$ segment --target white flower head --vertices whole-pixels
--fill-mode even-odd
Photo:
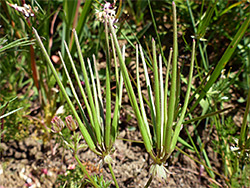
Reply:
[[[114,24],[119,20],[117,19],[116,18],[116,11],[115,11],[117,7],[112,4],[108,2],[107,2],[103,5],[102,3],[102,8],[100,9],[96,9],[96,14],[97,20],[98,20],[104,23],[106,19],[107,20],[109,20],[110,19],[114,27],[116,28],[116,26]]]
[[[30,5],[26,4],[22,5],[24,6],[19,6],[16,4],[12,4],[7,2],[8,5],[18,11],[22,13],[26,18],[33,17],[35,16],[34,12],[31,7]]]
[[[109,155],[107,155],[105,156],[103,161],[105,162],[103,163],[109,164],[113,163],[113,160],[111,156]]]
[[[153,164],[150,168],[149,172],[153,175],[151,176],[154,176],[161,179],[166,179],[167,176],[167,172],[168,173],[170,172],[165,168],[163,164]]]

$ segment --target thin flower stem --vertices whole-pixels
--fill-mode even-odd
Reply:
[[[114,181],[116,188],[119,188],[119,186],[113,171],[112,165],[109,163],[108,166],[110,170],[110,172]]]
[[[146,184],[144,188],[148,188],[151,183],[153,179],[153,175],[151,175]]]
[[[99,188],[99,187],[89,174],[85,167],[81,162],[77,155],[75,153],[74,157],[83,171],[84,173],[88,178],[94,187]]]
[[[111,132],[111,99],[110,76],[110,69],[111,65],[110,65],[111,60],[110,51],[109,40],[107,20],[106,19],[105,24],[106,48],[106,57],[107,55],[106,61],[107,65],[106,63],[106,111],[105,128],[105,144],[106,150],[110,150],[111,144],[110,136]]]

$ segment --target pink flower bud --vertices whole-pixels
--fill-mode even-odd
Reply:
[[[67,169],[70,170],[74,170],[75,168],[75,164],[70,164]]]
[[[46,174],[48,174],[48,170],[45,168],[41,170],[42,174],[48,175]]]
[[[57,133],[61,132],[61,131],[64,127],[65,126],[64,122],[59,118],[61,117],[56,116],[52,119],[51,124],[52,124],[51,128],[52,132]]]
[[[73,119],[71,115],[70,115],[65,118],[67,127],[70,129],[68,130],[75,131],[78,127],[78,123]]]

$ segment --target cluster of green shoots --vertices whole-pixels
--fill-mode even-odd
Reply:
[[[86,62],[84,61],[76,30],[72,29],[85,85],[84,89],[66,42],[64,42],[67,54],[78,86],[74,86],[60,52],[59,54],[63,67],[76,102],[78,106],[79,112],[76,109],[66,91],[65,87],[62,83],[52,62],[36,30],[33,29],[35,36],[64,96],[72,111],[75,120],[67,117],[66,122],[69,127],[74,133],[76,129],[71,127],[79,127],[81,133],[89,148],[95,153],[102,158],[103,162],[107,164],[109,168],[116,187],[119,187],[112,169],[112,159],[111,154],[115,151],[114,144],[118,134],[118,124],[122,100],[123,82],[126,88],[143,140],[146,150],[151,157],[152,161],[150,169],[151,176],[145,186],[148,187],[155,176],[167,179],[167,175],[166,162],[173,152],[176,146],[183,124],[189,102],[193,75],[193,71],[195,56],[195,39],[193,41],[190,68],[185,98],[182,106],[178,105],[180,94],[178,80],[179,77],[177,61],[178,53],[176,7],[173,1],[173,46],[170,50],[168,61],[161,55],[157,56],[156,43],[152,38],[152,62],[148,62],[144,56],[144,51],[140,45],[135,45],[136,57],[136,76],[137,92],[133,88],[125,62],[125,45],[121,48],[117,39],[114,14],[110,8],[110,4],[106,6],[106,13],[98,14],[104,22],[105,26],[106,72],[106,80],[105,91],[102,93],[100,81],[98,73],[97,59],[93,55],[93,68],[89,57]],[[245,31],[248,22],[246,21],[240,29],[224,55],[219,62],[215,70],[196,102],[190,110],[191,111],[196,107],[199,102],[205,95],[220,73],[220,70],[230,57],[235,49],[237,44]],[[113,114],[111,106],[112,102],[111,97],[111,62],[114,62],[115,70],[116,93],[115,97]],[[99,187],[82,164],[77,155],[78,147],[72,146],[75,158],[93,186]],[[143,96],[141,90],[141,82],[139,72],[139,62],[142,62],[147,89],[147,96]],[[154,78],[151,83],[147,64],[151,64]],[[56,117],[52,122],[56,125],[63,122]],[[83,108],[79,98],[82,98],[86,111]],[[81,97],[79,97],[76,91],[78,87]],[[147,115],[146,109],[150,109],[150,115]],[[163,73],[166,68],[165,77]],[[80,137],[76,137],[78,142]],[[239,143],[244,143],[241,139]]]
[[[60,52],[59,55],[65,71],[71,90],[78,105],[79,110],[78,114],[61,81],[54,66],[51,61],[36,30],[34,29],[35,36],[55,77],[60,88],[73,113],[76,122],[70,118],[66,118],[67,125],[72,128],[72,124],[78,124],[81,132],[88,146],[93,152],[102,157],[104,163],[107,163],[111,172],[116,187],[119,187],[112,169],[112,159],[110,155],[114,150],[113,145],[116,139],[118,132],[118,122],[120,113],[123,85],[123,79],[136,117],[146,150],[150,155],[153,161],[150,169],[151,177],[146,186],[148,186],[154,176],[166,178],[166,174],[167,170],[164,166],[167,160],[175,148],[187,107],[190,93],[195,51],[195,43],[193,40],[192,58],[190,68],[189,78],[185,100],[178,121],[175,121],[177,116],[176,103],[179,97],[177,92],[177,58],[178,52],[176,10],[175,3],[173,3],[173,14],[174,34],[173,39],[174,43],[173,47],[170,51],[167,67],[165,81],[163,77],[163,70],[162,57],[160,54],[157,60],[155,39],[152,40],[153,63],[152,61],[154,76],[153,90],[152,89],[142,47],[136,44],[136,64],[137,88],[138,100],[136,97],[125,63],[125,45],[121,51],[118,41],[113,23],[109,16],[105,17],[106,49],[106,84],[105,97],[101,91],[101,87],[97,67],[97,59],[93,56],[94,71],[91,65],[90,59],[87,59],[87,65],[89,69],[89,74],[88,74],[81,50],[77,35],[75,29],[73,31],[82,73],[84,78],[85,88],[83,87],[71,55],[66,42],[64,43],[74,75],[87,112],[84,111],[76,91],[76,87],[74,86]],[[140,85],[139,70],[139,56],[142,61],[149,99],[146,101],[150,110],[151,117],[147,117]],[[115,65],[116,91],[116,96],[113,117],[111,119],[111,93],[110,86],[111,64],[112,58]],[[74,148],[74,156],[86,174],[88,173],[77,156],[77,148]],[[55,117],[52,123],[61,127],[62,121]],[[169,81],[171,76],[171,82],[170,95],[168,95]],[[91,181],[92,178],[88,174],[88,177],[94,186],[99,186],[93,181]],[[153,124],[153,132],[150,132],[150,124]],[[119,60],[120,70],[119,72],[117,59]],[[113,55],[109,52],[111,48]],[[75,132],[75,128],[70,130]],[[172,71],[169,70],[172,65]]]
[[[153,89],[152,89],[143,52],[142,47],[136,45],[136,67],[137,87],[138,101],[132,86],[122,54],[116,37],[115,30],[110,23],[110,28],[117,52],[124,81],[138,124],[146,150],[150,155],[154,162],[151,165],[150,171],[152,175],[146,186],[150,184],[152,177],[156,176],[166,178],[166,174],[167,170],[164,166],[167,160],[175,148],[186,112],[190,94],[195,54],[195,41],[193,40],[192,54],[189,77],[184,105],[183,105],[177,122],[175,118],[178,117],[178,111],[176,111],[176,103],[179,97],[177,89],[177,58],[178,54],[177,33],[176,6],[174,2],[172,3],[173,9],[173,24],[174,28],[173,41],[173,51],[171,48],[168,60],[165,81],[164,83],[163,72],[162,57],[160,54],[157,60],[155,39],[152,39],[152,46],[153,60],[152,64],[154,77]],[[143,66],[147,89],[149,98],[147,102],[150,112],[151,117],[147,117],[143,97],[141,93],[139,73],[139,54],[140,54]],[[170,95],[168,97],[169,81],[169,77],[171,77]],[[153,126],[153,133],[150,132],[149,121]],[[171,61],[172,63],[172,70],[170,74]]]

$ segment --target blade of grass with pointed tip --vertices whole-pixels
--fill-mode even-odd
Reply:
[[[111,62],[110,49],[109,42],[108,27],[107,18],[105,21],[105,32],[106,52],[106,113],[105,130],[105,145],[108,150],[110,149],[110,145],[111,123],[111,93],[110,80]]]
[[[87,62],[90,74],[90,78],[92,86],[93,98],[95,106],[95,110],[98,120],[100,116],[99,100],[98,102],[97,88],[96,85],[94,78],[94,74],[92,68],[91,63],[89,58],[87,58]],[[100,125],[100,122],[99,123]]]
[[[137,84],[138,96],[141,112],[142,116],[145,126],[147,129],[148,135],[151,135],[150,132],[149,126],[147,118],[145,109],[142,95],[140,82],[139,69],[139,58],[138,45],[136,45],[136,74]],[[152,144],[152,139],[151,142]],[[150,138],[151,140],[151,137]]]
[[[115,31],[112,24],[111,20],[109,18],[109,27],[111,31],[114,41],[117,53],[123,76],[125,85],[134,111],[138,121],[139,128],[141,132],[145,147],[148,152],[154,161],[155,157],[152,150],[152,145],[151,145],[149,136],[145,128],[141,114],[139,109],[135,95],[127,70],[125,63],[122,57],[122,55],[118,41],[116,35]]]
[[[172,2],[173,12],[173,26],[174,30],[173,35],[173,50],[172,77],[171,84],[169,102],[168,109],[168,113],[167,125],[164,132],[165,132],[166,136],[165,137],[165,150],[166,154],[170,154],[171,141],[172,133],[172,125],[174,120],[174,116],[175,108],[174,110],[175,105],[176,93],[176,88],[177,70],[177,62],[178,52],[177,33],[177,25],[176,6],[174,2]]]
[[[238,44],[244,35],[250,23],[250,15],[249,15],[239,29],[231,42],[227,48],[225,52],[216,66],[210,78],[206,84],[204,88],[201,92],[198,99],[190,109],[189,113],[190,113],[194,110],[201,100],[202,99],[204,98],[207,92],[210,88],[215,82],[220,74],[221,74],[221,70],[225,67],[227,63],[233,54]]]
[[[93,98],[95,106],[95,110],[96,116],[98,120],[98,122],[101,128],[102,122],[102,120],[100,114],[99,102],[98,98],[96,85],[94,79],[94,75],[92,70],[91,63],[89,58],[87,58],[87,61],[90,74],[90,78],[92,85]]]
[[[163,75],[162,58],[160,54],[159,56],[159,80],[160,84],[159,88],[160,92],[160,114],[161,112],[160,117],[161,117],[160,126],[160,131],[161,129],[160,133],[161,139],[160,138],[161,146],[161,150],[163,146],[163,135],[164,127],[163,129],[164,119],[164,96],[165,98],[164,92]]]
[[[204,37],[205,34],[207,30],[207,28],[210,22],[214,12],[216,5],[216,3],[214,3],[210,2],[209,7],[207,9],[204,17],[202,17],[202,19],[199,24],[197,31],[198,37]]]
[[[70,77],[66,66],[62,56],[61,52],[59,52],[59,56],[61,61],[66,74],[68,80],[70,84],[71,89],[75,98],[81,113],[82,116],[86,121],[86,117],[83,109],[79,99],[73,85],[72,81]],[[64,41],[64,43],[66,50],[67,53],[70,61],[73,66],[74,64],[74,63],[71,55],[68,49],[68,47],[66,41]],[[74,75],[78,75],[77,73]]]
[[[78,163],[80,167],[84,173],[85,175],[86,173],[86,175],[90,181],[92,185],[96,188],[99,188],[99,186],[96,182],[96,181],[93,180],[92,176],[89,175],[89,172],[86,168],[82,163],[78,157],[77,153],[76,155],[75,153],[74,157]]]
[[[182,108],[181,115],[177,124],[175,128],[174,133],[171,144],[171,148],[170,151],[172,152],[175,148],[177,141],[178,138],[180,133],[183,122],[183,120],[185,116],[188,104],[188,103],[190,96],[192,82],[193,72],[194,65],[195,53],[195,40],[193,40],[192,56],[191,60],[189,76],[188,81],[187,89],[185,98],[183,107]]]
[[[208,117],[215,116],[213,115],[219,114],[226,111],[231,109],[233,107],[229,107],[221,110],[218,110],[218,111],[206,114],[205,115],[194,118],[190,119],[192,120],[188,120],[184,122],[182,123],[184,124],[189,124],[196,121],[199,121]]]
[[[101,128],[102,134],[103,136],[104,134],[104,121],[105,123],[104,110],[103,99],[102,97],[101,88],[99,76],[97,65],[97,61],[94,54],[93,55],[93,59],[94,63],[95,73],[97,88],[98,100],[97,100],[99,104],[100,108],[100,115],[99,120]]]
[[[143,49],[142,49],[146,58],[145,61],[150,69],[152,70],[153,69],[152,66],[150,58],[148,57],[146,51]],[[140,41],[136,35],[135,35],[133,30],[128,22],[126,22],[126,25],[132,33],[132,34],[134,37],[137,43],[141,45]],[[135,46],[131,40],[122,32],[121,33],[122,35],[135,50]]]
[[[90,102],[91,113],[93,117],[94,123],[91,125],[94,127],[95,133],[97,139],[97,143],[98,142],[100,146],[102,141],[101,132],[101,127],[100,127],[97,115],[95,111],[95,106],[94,101],[92,97],[93,96],[91,91],[91,87],[89,81],[85,64],[82,54],[81,49],[78,38],[76,31],[74,31],[75,41],[77,48],[77,50],[80,61],[81,66],[84,79],[87,93],[89,104]]]
[[[69,104],[70,108],[71,109],[73,114],[79,125],[79,127],[86,142],[91,150],[96,153],[100,155],[100,153],[95,150],[95,145],[91,137],[86,128],[83,124],[74,107],[74,106],[71,101],[68,95],[67,94],[65,89],[60,79],[57,74],[56,69],[55,69],[45,48],[36,30],[33,28],[34,33],[38,43],[44,55],[46,60],[49,65],[51,70],[52,70],[53,74],[56,79],[59,86],[63,94],[66,99],[67,103]]]
[[[143,66],[145,78],[146,79],[146,83],[149,99],[149,104],[150,112],[152,120],[151,119],[154,129],[154,133],[156,136],[155,130],[156,132],[156,117],[155,106],[153,100],[154,102],[153,97],[153,95],[150,82],[149,75],[147,70],[147,66],[146,65],[143,51],[141,45],[139,45],[140,52]]]
[[[76,11],[78,11],[77,6],[79,0],[72,1],[66,0],[64,0],[63,3],[63,11],[65,18],[64,20],[63,18],[63,22],[66,22],[63,24],[63,28],[64,32],[62,33],[66,36],[62,36],[62,45],[64,41],[67,41],[68,44],[71,44],[70,39],[70,35],[74,20],[76,14],[77,17]],[[63,53],[63,58],[64,56],[64,51]],[[62,47],[63,49],[63,44]]]
[[[166,73],[165,83],[164,94],[164,114],[163,131],[163,141],[162,145],[164,149],[165,147],[166,142],[165,144],[165,142],[167,134],[166,134],[165,130],[167,130],[168,110],[168,91],[169,83],[168,85],[170,67],[172,56],[173,51],[171,47],[170,49],[168,61]]]
[[[208,77],[209,76],[210,76],[213,70],[212,67],[209,72],[206,74],[202,80],[202,81],[198,87],[196,89],[192,96],[190,97],[189,104],[191,104],[195,98],[195,97],[197,94],[198,93],[202,90]]]
[[[235,7],[239,6],[243,3],[245,2],[243,1],[239,1],[241,2],[237,2],[231,5],[222,11],[219,15],[220,16],[221,16],[229,11]]]
[[[95,74],[97,86],[98,97],[101,105],[103,109],[103,103],[102,99],[101,86],[99,76],[98,70],[97,61],[95,57],[95,55],[93,55],[94,66],[95,70]]]
[[[152,39],[152,43],[153,59],[153,64],[154,82],[154,98],[156,113],[156,127],[155,125],[156,131],[155,129],[156,135],[156,145],[157,153],[160,154],[161,146],[161,116],[160,95],[160,94],[159,75],[157,62],[156,49],[155,41],[156,40]]]
[[[88,114],[91,125],[93,124],[93,118],[90,107],[88,102],[87,97],[84,91],[77,71],[71,55],[67,44],[64,40],[64,42],[66,51],[68,55],[69,60],[71,64],[71,66],[73,70],[77,83],[83,98]],[[85,115],[81,104],[79,99],[75,98],[78,104],[80,111],[81,109],[81,114],[83,117],[84,122],[94,142],[96,143],[96,139],[93,133],[93,131],[89,124],[87,118],[86,120],[86,115]],[[72,90],[74,95],[74,91],[75,93],[74,97],[75,96],[77,96],[75,91]],[[62,57],[61,55],[62,64],[63,62],[64,64]],[[66,77],[68,71],[65,71],[66,73]],[[73,85],[71,88],[75,89],[74,88]],[[66,64],[65,66],[65,70],[66,70]],[[73,29],[73,33],[75,32]],[[70,80],[70,78],[67,79]]]
[[[9,44],[1,46],[0,50],[0,54],[4,52],[6,50],[14,47],[21,46],[25,46],[34,44],[33,40],[26,40],[29,38],[20,38],[22,39],[18,39],[14,41],[9,43]]]
[[[80,110],[81,115],[84,121],[85,126],[86,124],[87,129],[91,136],[94,142],[95,143],[96,143],[95,136],[94,138],[93,132],[89,124],[86,116],[83,109],[81,104],[74,87],[70,77],[64,61],[62,56],[61,52],[59,52],[59,56],[63,65],[66,75],[66,76],[68,80],[75,99]],[[73,61],[72,58],[70,54],[68,54],[70,59],[70,61],[73,65]],[[69,53],[69,50],[67,48],[66,41],[65,44],[67,53]],[[78,77],[78,76],[79,75],[75,76]]]
[[[122,97],[123,83],[123,78],[121,73],[120,78],[120,82],[119,79],[119,72],[117,60],[116,56],[116,52],[115,48],[114,41],[111,34],[110,33],[112,49],[114,61],[115,66],[116,90],[115,106],[113,118],[112,122],[111,133],[111,138],[112,144],[114,143],[117,136],[118,130],[118,122],[120,115],[121,101]],[[125,58],[125,53],[123,53],[123,61]]]

